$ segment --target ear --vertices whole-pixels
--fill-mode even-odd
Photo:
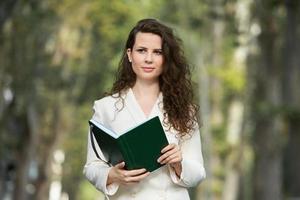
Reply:
[[[127,49],[127,54],[129,62],[132,62],[132,52],[130,48]]]

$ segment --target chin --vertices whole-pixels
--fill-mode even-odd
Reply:
[[[153,81],[156,82],[154,81],[159,81],[159,76],[141,76],[139,77],[138,78],[138,79],[151,82]]]

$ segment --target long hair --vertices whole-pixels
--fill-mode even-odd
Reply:
[[[169,129],[173,128],[178,131],[180,138],[190,133],[195,126],[198,120],[198,106],[192,102],[193,98],[193,93],[191,79],[190,67],[185,58],[181,45],[181,40],[173,34],[173,30],[154,19],[144,19],[139,21],[129,34],[119,65],[115,81],[111,90],[111,94],[118,94],[117,97],[121,97],[121,93],[134,86],[136,80],[136,76],[129,61],[127,54],[127,49],[132,49],[134,45],[137,32],[148,33],[152,33],[158,35],[162,38],[162,53],[164,58],[163,71],[159,78],[159,86],[163,96],[164,123],[169,125]]]

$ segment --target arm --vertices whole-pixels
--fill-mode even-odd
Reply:
[[[97,189],[101,191],[106,195],[114,195],[118,189],[120,184],[125,185],[129,185],[137,183],[146,177],[151,173],[146,171],[145,169],[127,170],[124,169],[125,164],[126,163],[122,162],[112,167],[97,157],[93,149],[91,141],[91,134],[89,134],[88,141],[88,148],[87,159],[86,164],[83,171],[86,177]],[[95,103],[94,106],[94,112],[93,119],[99,122],[103,123],[103,119],[101,115],[101,111],[100,106]],[[95,145],[96,150],[99,154],[100,158],[104,158],[104,157],[99,147]]]
[[[106,195],[111,195],[115,194],[119,186],[118,184],[113,183],[108,185],[107,182],[109,172],[111,168],[110,166],[109,166],[104,162],[100,160],[96,157],[95,153],[92,148],[90,139],[90,135],[89,133],[88,140],[87,155],[87,159],[83,172],[86,177],[97,189],[101,191]],[[97,152],[100,152],[99,148],[97,148]],[[100,156],[104,156],[101,153]]]
[[[203,161],[201,148],[200,133],[198,127],[197,127],[191,137],[183,141],[180,149],[176,144],[170,145],[163,149],[163,153],[166,152],[162,157],[161,155],[161,160],[165,159],[164,162],[168,163],[168,166],[171,178],[174,183],[186,187],[192,187],[198,184],[204,179],[206,175],[205,170],[203,165]],[[177,162],[173,162],[175,158]],[[172,156],[172,158],[169,157]]]
[[[112,195],[116,193],[118,189],[119,185],[115,183],[107,184],[108,175],[110,170],[112,167],[108,166],[105,162],[98,159],[94,151],[93,150],[91,142],[90,134],[88,134],[87,156],[87,159],[83,172],[86,177],[97,189],[101,191],[106,195]],[[100,111],[95,101],[94,105],[93,110],[94,108],[94,114],[92,118],[96,120],[97,121],[102,122],[101,114],[98,112]],[[96,149],[100,156],[101,157],[103,158],[103,155],[99,147],[96,144]]]

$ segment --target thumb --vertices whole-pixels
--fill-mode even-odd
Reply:
[[[115,166],[116,168],[123,169],[125,166],[125,162],[124,161],[120,163],[119,163]]]

